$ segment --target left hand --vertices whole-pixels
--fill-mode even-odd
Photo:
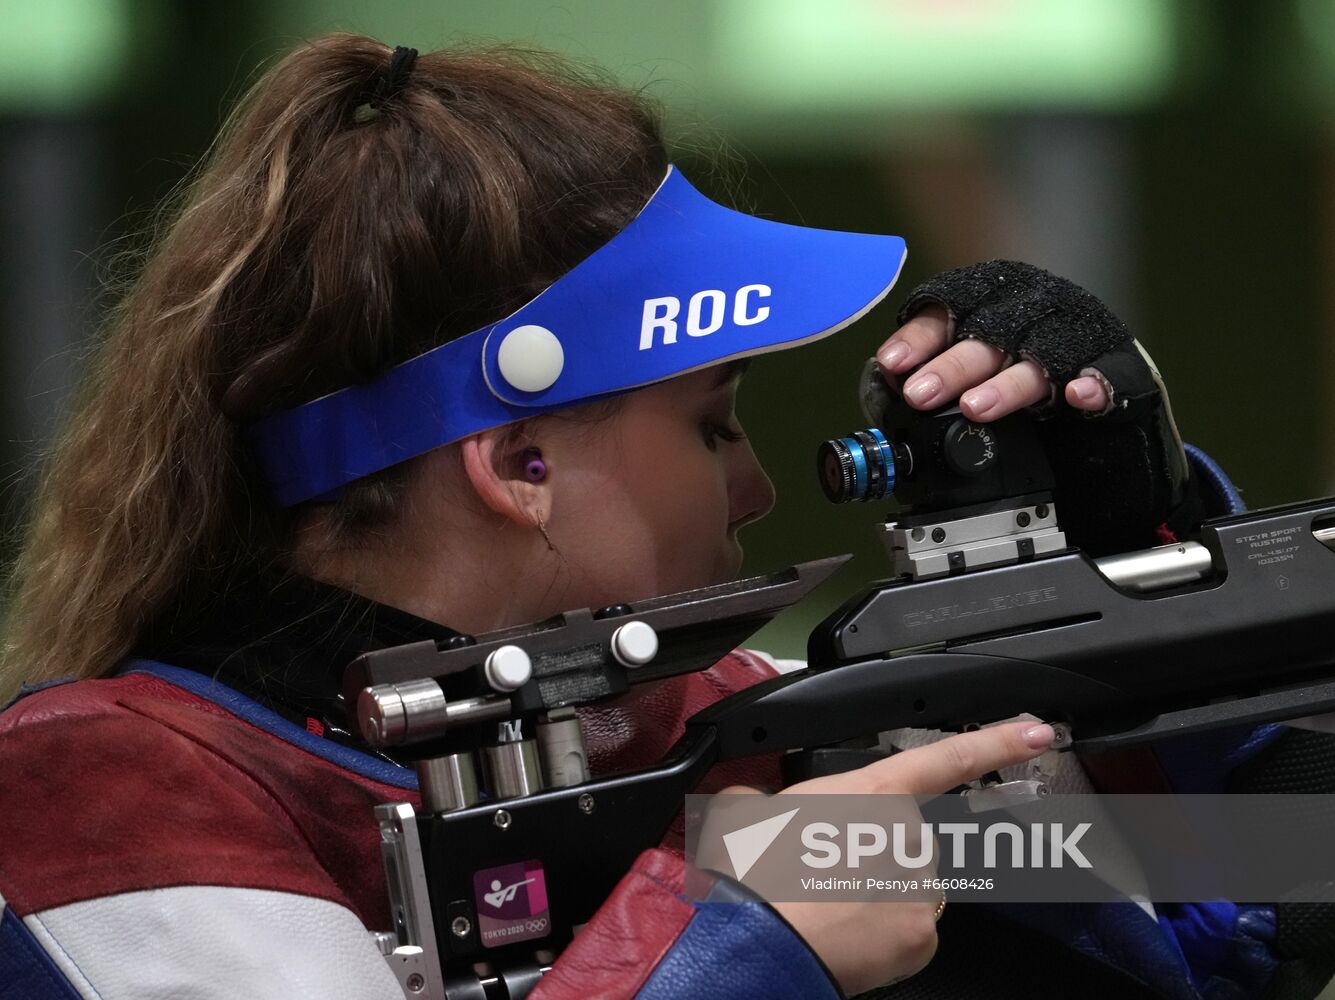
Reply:
[[[1038,364],[1030,359],[1012,363],[1005,351],[977,339],[964,339],[950,346],[953,323],[944,305],[934,304],[926,306],[902,326],[877,350],[876,357],[886,375],[900,375],[922,364],[923,368],[904,384],[904,399],[917,410],[930,410],[959,398],[960,409],[968,419],[981,423],[993,421],[1021,409],[1047,402],[1057,388]],[[1080,376],[1064,384],[1064,400],[1075,409],[1097,414],[1107,409],[1110,401],[1103,385],[1095,376]]]
[[[1096,296],[1069,281],[1025,263],[998,260],[962,267],[932,277],[912,291],[900,313],[901,327],[877,350],[877,362],[887,379],[911,372],[901,388],[905,401],[916,410],[933,410],[958,400],[963,415],[978,422],[993,421],[1026,407],[1031,409],[1056,479],[1055,497],[1069,541],[1095,556],[1153,546],[1160,524],[1181,538],[1196,525],[1200,509],[1159,372],[1125,326]],[[874,388],[864,386],[864,404],[869,414],[877,410]]]

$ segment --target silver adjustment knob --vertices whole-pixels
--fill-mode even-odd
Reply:
[[[588,765],[587,754],[580,721],[573,707],[552,710],[537,727],[537,739],[545,783],[549,787],[565,787],[581,784],[588,780],[591,773]]]
[[[471,753],[464,752],[435,758],[420,759],[414,763],[424,807],[434,813],[454,810],[473,805],[480,799],[475,764]]]
[[[358,724],[363,738],[372,747],[397,745],[415,738],[425,738],[445,729],[448,718],[448,707],[443,691],[434,679],[427,678],[398,684],[383,684],[365,688],[359,695],[357,705]]]
[[[533,740],[520,740],[484,747],[482,761],[489,791],[494,799],[509,799],[534,794],[543,788],[542,774],[537,743]]]

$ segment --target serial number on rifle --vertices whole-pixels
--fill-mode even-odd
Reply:
[[[904,626],[910,628],[1031,606],[1059,600],[1059,595],[1057,587],[1043,587],[1020,592],[906,613],[903,617]]]

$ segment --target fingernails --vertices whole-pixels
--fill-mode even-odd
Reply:
[[[1042,749],[1048,747],[1055,738],[1055,733],[1051,725],[1045,723],[1031,727],[1023,732],[1022,738],[1027,747],[1033,749]]]
[[[971,412],[974,417],[982,417],[999,402],[999,393],[994,387],[984,386],[973,389],[961,397],[961,404]]]
[[[916,406],[928,406],[942,390],[942,380],[935,374],[928,373],[917,375],[906,384],[904,392],[909,401]]]
[[[911,352],[910,346],[902,341],[897,341],[882,349],[877,356],[878,363],[888,371],[895,372],[898,365],[907,360]]]
[[[1073,392],[1081,402],[1090,402],[1098,395],[1099,387],[1096,381],[1090,378],[1079,378],[1070,383]]]

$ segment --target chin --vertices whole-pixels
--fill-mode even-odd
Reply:
[[[689,574],[676,578],[670,585],[670,590],[661,590],[652,596],[659,596],[669,593],[678,593],[731,582],[739,578],[743,557],[742,548],[733,541],[726,545],[716,560],[712,569],[701,571],[699,575]]]
[[[726,583],[737,579],[740,575],[743,559],[743,552],[740,545],[733,541],[728,554],[723,561],[724,567],[715,583]]]

